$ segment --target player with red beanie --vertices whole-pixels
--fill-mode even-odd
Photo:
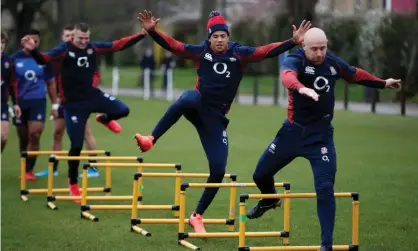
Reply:
[[[135,135],[136,142],[142,152],[150,150],[161,136],[183,116],[194,125],[198,133],[209,163],[210,175],[206,183],[222,183],[226,168],[228,153],[228,141],[226,129],[229,121],[226,116],[234,99],[247,64],[261,61],[265,59],[275,57],[301,43],[305,32],[311,27],[310,22],[303,21],[298,30],[293,24],[293,38],[283,42],[279,42],[257,47],[242,46],[238,43],[229,41],[229,29],[223,16],[217,11],[211,12],[207,26],[208,39],[199,45],[184,44],[159,31],[155,27],[160,20],[152,16],[151,12],[140,13],[138,18],[141,22],[142,26],[159,45],[177,55],[195,61],[198,80],[194,89],[185,91],[169,108],[165,115],[161,118],[150,136]],[[203,193],[197,206],[190,218],[189,222],[196,232],[205,232],[202,216],[216,195],[218,188],[206,188]]]

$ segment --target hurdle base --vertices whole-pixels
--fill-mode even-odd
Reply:
[[[146,237],[150,237],[152,236],[151,233],[150,233],[143,229],[135,225],[131,225],[131,232],[135,232],[141,234],[141,235]]]
[[[178,240],[178,244],[188,248],[192,250],[200,250],[200,248],[196,246],[185,240]]]
[[[47,207],[53,210],[57,210],[59,208],[55,205],[56,204],[50,201],[48,202],[47,203]]]
[[[264,247],[239,247],[238,250],[241,251],[316,251],[320,249],[320,246],[266,246]],[[358,249],[358,245],[333,245],[332,250],[335,251],[357,251]]]
[[[82,211],[80,215],[81,215],[81,219],[82,218],[88,219],[94,222],[98,222],[99,220],[99,218],[98,218],[92,214],[86,211]]]
[[[29,200],[27,196],[26,195],[22,195],[20,196],[22,201],[27,202]]]

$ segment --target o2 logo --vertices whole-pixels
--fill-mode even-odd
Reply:
[[[226,73],[226,78],[230,78],[230,71],[228,71],[228,68],[226,63],[222,63],[218,62],[213,65],[213,70],[218,74],[222,75]]]
[[[330,90],[329,80],[322,76],[318,76],[315,80],[313,84],[315,89],[319,91],[325,89],[326,89],[325,92],[329,92]]]
[[[227,133],[225,129],[222,134],[222,142],[226,145],[228,145]]]
[[[27,70],[24,74],[25,79],[29,81],[37,82],[38,79],[37,79],[35,71],[31,70]]]
[[[80,67],[89,68],[89,64],[88,59],[87,57],[79,57],[77,60],[77,65]]]

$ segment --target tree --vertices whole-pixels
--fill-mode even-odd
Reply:
[[[40,10],[43,4],[50,0],[4,0],[1,5],[2,11],[7,9],[11,13],[13,20],[15,24],[14,40],[14,44],[13,46],[15,50],[20,47],[20,40],[24,35],[25,31],[30,29],[35,18],[36,13]]]
[[[201,9],[200,21],[199,26],[198,41],[201,41],[207,39],[207,33],[206,28],[209,17],[210,12],[216,9],[217,3],[216,1],[201,1],[201,6],[200,11]]]

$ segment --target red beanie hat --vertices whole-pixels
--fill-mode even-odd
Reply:
[[[210,14],[208,24],[207,22],[208,38],[215,32],[218,31],[225,31],[229,36],[229,29],[223,16],[221,16],[220,12],[216,11],[212,11]]]

